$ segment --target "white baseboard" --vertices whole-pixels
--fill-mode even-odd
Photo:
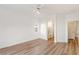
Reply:
[[[33,40],[35,39],[29,39],[31,40],[26,40],[22,41],[12,42],[2,45],[1,43],[0,48],[1,49],[2,48],[9,47],[15,45],[26,42]]]

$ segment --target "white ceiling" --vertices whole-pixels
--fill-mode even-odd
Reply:
[[[74,5],[69,4],[71,5],[67,4],[62,5],[64,4],[58,4],[56,5],[46,5],[44,9],[45,12],[49,11],[49,13],[70,13],[79,12],[79,5],[75,4],[77,5],[74,4]]]
[[[65,5],[61,4],[46,4],[44,5],[40,5],[41,7],[40,12],[43,14],[47,14],[60,13],[65,13],[63,14],[68,13],[79,13],[79,4],[63,4]],[[32,14],[32,12],[36,7],[38,5],[32,4],[27,5],[29,4],[19,4],[11,5],[7,4],[9,5],[3,4],[5,5],[0,5],[0,9],[2,9],[10,11],[19,13],[24,14]]]

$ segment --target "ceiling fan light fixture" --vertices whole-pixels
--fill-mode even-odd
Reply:
[[[38,7],[34,9],[33,12],[35,16],[41,15],[40,14],[40,7]]]

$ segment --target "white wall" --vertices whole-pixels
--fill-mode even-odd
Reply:
[[[54,25],[54,42],[67,42],[68,40],[68,34],[67,30],[68,32],[67,27],[67,22],[65,16],[66,15],[60,14],[53,14],[51,15],[47,17],[47,16],[41,19],[41,23],[39,24],[42,24],[46,26],[46,29],[45,27],[41,28],[43,29],[42,33],[43,32],[41,35],[41,38],[43,38],[47,40],[48,29],[47,25],[48,26],[47,24],[49,20],[53,20],[52,21]],[[53,30],[52,29],[52,31],[53,31]]]
[[[60,14],[56,16],[57,21],[56,22],[56,31],[57,35],[56,33],[56,40],[57,38],[56,42],[67,42],[68,38],[67,28],[67,24],[65,18],[65,16],[64,16]]]
[[[49,20],[53,20],[52,21],[54,25],[54,42],[67,42],[68,41],[68,37],[67,26],[67,22],[65,16],[66,15],[60,14],[53,14],[51,15],[47,17],[47,16],[41,19],[41,23],[39,24],[42,24],[46,26],[46,29],[45,27],[41,28],[43,29],[41,36],[41,38],[43,38],[47,40],[48,29],[47,25],[48,26],[47,24]],[[52,31],[53,31],[53,30],[52,29]]]
[[[35,32],[34,25],[39,24],[37,19],[31,16],[30,17],[27,15],[21,15],[20,13],[20,15],[13,12],[7,11],[9,10],[3,10],[5,9],[1,10],[0,8],[0,48],[5,47],[16,44],[28,41],[39,38],[40,34],[39,36],[39,31],[37,32]]]
[[[42,16],[40,20],[40,38],[47,40],[48,39],[47,36],[47,23],[49,18],[46,17],[48,16]]]

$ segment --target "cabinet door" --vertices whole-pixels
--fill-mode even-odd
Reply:
[[[76,21],[72,21],[68,23],[68,35],[69,39],[75,39],[76,33],[77,22]]]

